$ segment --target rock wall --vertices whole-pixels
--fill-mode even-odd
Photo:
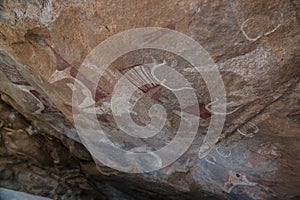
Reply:
[[[15,122],[8,108],[3,109],[1,158],[5,166],[23,159],[54,172],[56,178],[44,182],[47,192],[14,186],[27,182],[16,177],[16,182],[0,182],[0,186],[53,198],[57,192],[55,188],[64,177],[64,173],[56,171],[62,167],[68,175],[74,173],[67,170],[78,170],[81,178],[92,182],[93,186],[82,186],[80,182],[73,182],[70,187],[71,191],[102,191],[104,198],[118,199],[122,195],[124,199],[147,199],[151,198],[172,199],[197,197],[235,199],[290,199],[299,197],[299,176],[296,172],[300,170],[299,155],[299,122],[300,28],[300,3],[295,0],[282,1],[278,0],[224,1],[185,0],[179,1],[170,0],[128,1],[70,1],[48,0],[12,1],[1,0],[0,5],[0,91],[2,101],[12,106],[16,115],[21,114],[25,119],[19,119]],[[82,140],[75,129],[73,118],[76,111],[72,106],[72,96],[75,78],[82,63],[95,47],[109,37],[126,30],[140,27],[162,27],[181,32],[199,42],[212,58],[221,74],[225,86],[229,113],[220,139],[212,151],[203,159],[198,159],[199,145],[205,136],[211,116],[217,113],[210,112],[206,107],[216,100],[211,99],[204,81],[188,62],[169,52],[145,50],[131,52],[113,62],[101,81],[95,87],[93,103],[103,109],[110,98],[120,75],[138,64],[151,62],[151,54],[160,64],[164,61],[182,74],[199,90],[196,94],[200,103],[185,110],[192,115],[194,110],[200,108],[199,119],[201,123],[197,136],[188,151],[178,160],[169,166],[156,172],[141,174],[123,173],[107,167],[88,152],[86,142]],[[173,137],[178,127],[178,116],[174,110],[179,109],[174,96],[162,83],[154,86],[139,88],[139,93],[146,95],[134,109],[137,114],[133,119],[147,125],[149,105],[158,103],[164,106],[168,112],[168,125],[164,130],[165,135],[150,139],[133,139],[122,134],[116,125],[110,111],[104,112],[97,117],[116,145],[127,150],[165,147]],[[28,168],[26,162],[0,172],[5,180],[23,168]],[[80,82],[92,92],[90,77],[81,76]],[[155,32],[147,39],[154,42],[165,35],[160,32]],[[30,166],[26,174],[35,169]],[[11,162],[11,155],[18,156]],[[115,192],[119,197],[112,197]],[[71,199],[80,197],[64,197]]]

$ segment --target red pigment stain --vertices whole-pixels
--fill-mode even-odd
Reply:
[[[157,80],[152,76],[151,71],[147,65],[140,64],[136,64],[138,65],[135,65],[122,69],[119,70],[121,74],[123,74],[129,81],[143,92],[146,93],[155,88],[159,86],[159,84],[154,82]]]
[[[71,68],[70,73],[72,77],[76,78],[82,82],[95,96],[93,98],[96,102],[108,96],[109,93],[108,93],[98,86],[96,88],[95,84],[88,79],[82,74],[80,73],[64,59],[61,55],[56,52],[54,48],[53,48],[46,42],[45,42],[46,44],[51,50],[55,56],[57,63],[56,69],[59,71],[62,71],[68,68],[69,67]]]
[[[30,93],[34,95],[44,106],[45,107],[43,111],[41,112],[44,113],[57,113],[62,114],[60,110],[58,110],[58,109],[55,105],[51,103],[42,95],[37,91],[35,90],[30,90]]]
[[[108,123],[109,121],[107,118],[107,114],[97,114],[96,116],[98,121],[105,123]]]
[[[92,92],[94,101],[97,102],[102,99],[107,97],[110,94],[107,92],[99,86],[94,83],[91,81],[85,76],[81,73],[76,70],[75,68],[71,68],[70,73],[71,76],[79,80],[80,81]]]
[[[187,107],[184,109],[182,110],[185,112],[193,115],[198,116],[203,119],[207,119],[211,117],[212,115],[212,113],[208,111],[205,107],[205,104],[204,103],[200,103],[198,104],[197,104]],[[197,111],[197,106],[198,106],[200,114],[199,116],[199,113]]]
[[[300,110],[298,110],[293,112],[292,112],[287,115],[289,117],[297,116],[300,115]]]
[[[56,69],[59,71],[62,71],[71,66],[61,55],[56,52],[54,48],[53,48],[45,41],[44,41],[46,45],[50,48],[54,55],[56,59],[57,63]]]
[[[19,85],[31,86],[27,81],[20,73],[15,66],[11,66],[4,63],[3,62],[0,66],[0,68],[5,74],[8,79],[13,83]]]
[[[46,42],[45,42],[46,44],[51,50],[55,56],[56,58],[57,64],[56,68],[58,71],[62,71],[68,68],[69,67],[71,68],[70,73],[71,76],[78,79],[79,80],[94,94],[93,98],[96,102],[102,99],[107,97],[110,94],[105,91],[101,87],[97,86],[82,74],[80,73],[64,59],[61,55],[56,52],[54,48],[53,48]]]
[[[159,99],[162,97],[162,93],[161,90],[163,89],[159,88],[152,96],[152,99],[161,103],[164,103]]]

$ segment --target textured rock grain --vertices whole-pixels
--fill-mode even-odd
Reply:
[[[299,197],[299,152],[299,112],[300,38],[300,3],[296,0],[246,0],[222,1],[172,0],[122,1],[116,0],[102,1],[71,1],[49,0],[15,1],[1,0],[0,5],[0,87],[1,99],[16,109],[15,114],[6,108],[1,111],[1,115],[8,114],[1,127],[1,158],[5,166],[12,162],[16,164],[20,155],[26,157],[31,163],[57,170],[56,165],[62,165],[67,169],[81,168],[80,175],[94,181],[95,187],[108,196],[115,192],[126,199],[169,198],[169,199],[205,197],[209,199],[219,198],[236,199],[290,199]],[[226,122],[220,141],[210,154],[204,159],[198,159],[199,145],[202,141],[211,115],[204,106],[216,100],[211,99],[203,80],[186,61],[171,53],[151,50],[135,51],[117,59],[109,68],[111,75],[123,72],[130,67],[138,64],[151,62],[151,55],[160,62],[166,59],[167,64],[180,71],[198,90],[199,108],[203,113],[199,117],[203,126],[199,128],[198,135],[190,149],[181,158],[171,165],[159,171],[148,174],[124,174],[106,167],[96,160],[94,165],[88,151],[83,147],[82,142],[73,125],[72,100],[72,86],[74,82],[74,76],[85,58],[98,44],[116,33],[134,28],[155,26],[167,28],[181,32],[199,42],[211,55],[221,74],[226,88],[227,98],[235,107],[228,107],[229,111],[237,110],[232,114],[226,116]],[[159,136],[148,140],[135,139],[122,135],[116,126],[111,113],[107,112],[99,116],[99,121],[108,131],[114,143],[127,150],[138,148],[160,148],[168,143],[175,135],[179,117],[171,111],[178,109],[174,95],[160,84],[152,90],[140,90],[146,95],[134,109],[137,114],[136,121],[146,124],[148,119],[147,110],[153,103],[161,103],[170,113],[165,131],[166,137]],[[45,180],[49,187],[45,194],[38,190],[24,189],[24,183],[28,182],[26,175],[21,176],[13,188],[1,180],[0,186],[40,195],[53,197],[60,175],[53,179]],[[95,99],[97,105],[105,106],[117,81],[115,77],[105,75],[98,88],[99,95]],[[14,167],[10,171],[7,166],[0,174],[4,181],[19,169]],[[12,116],[19,113],[25,117],[29,124],[22,119],[14,120]],[[82,186],[75,181],[79,191],[86,187],[92,190],[90,186]],[[99,180],[107,181],[107,185],[98,184]],[[20,165],[24,168],[27,164],[22,161]],[[158,32],[153,38],[161,37]],[[11,160],[10,155],[18,156]]]

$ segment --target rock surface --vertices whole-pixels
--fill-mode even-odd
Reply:
[[[134,199],[189,199],[197,198],[220,199],[296,199],[300,197],[299,188],[300,155],[299,140],[300,121],[299,117],[300,89],[299,81],[300,69],[300,3],[296,0],[209,1],[200,0],[132,1],[70,1],[48,0],[12,1],[1,0],[0,5],[0,63],[1,123],[1,175],[0,186],[48,197],[60,199],[58,185],[76,196],[64,196],[65,199],[80,198],[91,191],[96,194],[86,198]],[[97,155],[87,147],[87,142],[77,133],[73,122],[76,111],[72,106],[72,95],[75,77],[84,60],[98,44],[116,33],[134,28],[155,27],[162,27],[181,32],[199,42],[212,58],[221,74],[225,86],[228,104],[226,108],[234,113],[226,115],[226,122],[220,139],[212,151],[203,159],[198,158],[199,147],[204,138],[211,118],[214,114],[207,109],[207,105],[217,100],[211,98],[205,83],[188,62],[171,53],[149,49],[131,52],[113,62],[97,86],[93,104],[99,105],[104,112],[97,117],[115,144],[128,151],[143,151],[162,148],[173,139],[178,127],[179,119],[175,111],[179,106],[175,96],[162,84],[158,84],[153,87],[141,87],[138,92],[145,96],[134,106],[132,118],[141,124],[149,123],[148,111],[151,105],[159,103],[164,106],[169,114],[162,134],[149,139],[131,138],[118,129],[111,112],[106,106],[111,99],[114,87],[120,75],[138,64],[151,63],[153,56],[159,64],[164,61],[185,76],[197,90],[199,104],[185,108],[185,112],[192,114],[194,110],[200,109],[199,117],[201,125],[193,144],[183,156],[171,165],[158,171],[142,174],[123,173],[107,167],[97,159]],[[149,42],[158,40],[165,35],[155,31],[150,37]],[[89,77],[79,79],[85,87],[91,91]],[[31,170],[35,181],[27,180]],[[68,179],[67,175],[71,175],[71,183],[62,181]],[[38,180],[42,181],[46,185],[43,189]],[[54,178],[50,177],[48,170],[54,173]],[[29,188],[23,187],[30,181]],[[8,107],[5,103],[11,105],[13,109]]]
[[[18,192],[14,191],[1,188],[0,189],[0,198],[3,200],[15,200],[19,199],[30,200],[50,200],[47,198],[42,197],[26,194],[27,193]]]

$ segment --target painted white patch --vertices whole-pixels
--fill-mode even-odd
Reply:
[[[30,86],[21,85],[17,85],[15,84],[16,87],[25,92],[31,95],[37,102],[37,104],[36,104],[38,108],[33,114],[41,114],[41,113],[45,108],[44,104],[35,96],[29,91],[32,90],[37,90],[34,87]]]
[[[164,59],[163,63],[158,64],[154,59],[154,63],[152,64],[153,66],[151,69],[151,73],[152,75],[160,85],[161,85],[172,91],[190,90],[194,90],[194,88],[190,87],[173,88],[170,87],[165,84],[167,81],[166,79],[160,80],[158,80],[160,79],[156,77],[154,72],[155,72],[156,69],[162,66],[166,65],[166,61]]]
[[[211,106],[215,104],[220,100],[216,99],[215,101],[211,102],[206,105],[205,104],[205,109],[209,111],[211,113],[215,115],[228,115],[233,113],[237,111],[240,107],[240,106],[229,112],[224,112],[226,113],[221,112],[217,112],[213,110],[210,109],[210,105]],[[228,106],[229,105],[236,104],[233,102],[228,102],[230,103],[224,103]],[[221,106],[222,108],[222,105],[218,105]],[[217,107],[219,106],[217,105],[216,105]]]
[[[63,79],[69,78],[74,79],[70,74],[70,69],[71,69],[70,67],[62,71],[56,70],[51,76],[48,80],[49,83],[53,83]]]

